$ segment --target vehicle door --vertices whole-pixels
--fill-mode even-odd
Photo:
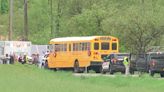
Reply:
[[[147,65],[148,67],[147,60],[147,55],[145,54],[138,54],[136,60],[136,68],[138,71],[142,71],[143,72],[147,71]]]
[[[150,68],[154,68],[152,69],[159,71],[164,71],[164,53],[160,54],[152,54],[151,53],[149,62]]]
[[[108,56],[107,56],[103,58],[102,69],[109,69],[109,68],[111,57],[109,54]]]

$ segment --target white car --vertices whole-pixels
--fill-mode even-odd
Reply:
[[[111,63],[107,62],[103,62],[102,65],[102,72],[104,73],[108,71],[109,69],[109,64]]]

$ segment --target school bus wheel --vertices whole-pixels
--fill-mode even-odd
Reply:
[[[45,63],[44,68],[47,69],[48,69],[48,62],[46,60]]]
[[[79,64],[78,60],[75,60],[74,65],[74,72],[77,73],[79,72]]]
[[[114,74],[114,70],[113,72],[111,65],[109,68],[109,72],[110,74]]]

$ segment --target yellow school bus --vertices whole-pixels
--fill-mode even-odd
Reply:
[[[97,72],[100,72],[101,68],[101,63],[102,65],[103,59],[101,59],[111,53],[118,53],[119,51],[119,42],[118,38],[110,36],[86,36],[84,37],[69,37],[55,38],[50,40],[49,45],[50,43],[51,52],[48,57],[46,64],[48,68],[58,69],[61,68],[70,68],[74,69],[74,72],[78,72],[82,71],[83,72],[85,67],[89,68],[87,69],[92,69]]]

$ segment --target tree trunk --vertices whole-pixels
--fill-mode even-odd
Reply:
[[[24,0],[24,39],[23,40],[27,41],[28,39],[28,19],[27,6],[27,0]]]
[[[9,22],[9,40],[12,40],[12,36],[13,32],[12,34],[13,30],[13,0],[10,0],[10,9]]]

